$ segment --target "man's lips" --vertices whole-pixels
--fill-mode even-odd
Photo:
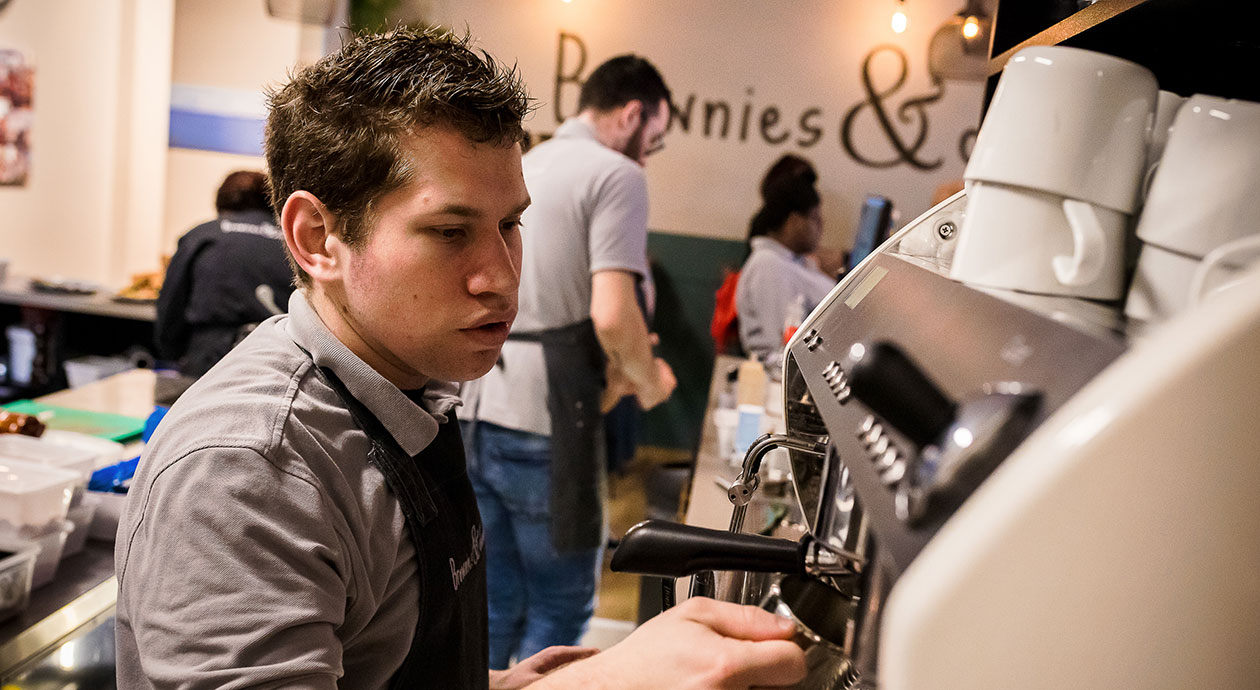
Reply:
[[[507,334],[510,328],[510,323],[505,321],[498,321],[471,328],[461,329],[467,332],[479,333],[496,334],[502,332],[503,336]]]
[[[505,320],[487,320],[482,322],[477,326],[461,329],[462,332],[476,340],[497,346],[501,346],[508,336],[511,324],[511,319]]]
[[[509,328],[516,316],[515,309],[511,312],[507,312],[488,314],[474,322],[472,325],[460,330],[475,330],[487,327],[494,327],[500,325],[504,325]]]

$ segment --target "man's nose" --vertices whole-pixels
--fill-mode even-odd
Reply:
[[[502,236],[495,232],[495,236],[482,243],[475,259],[475,263],[469,279],[469,291],[475,295],[489,294],[515,296],[519,285],[519,256]]]

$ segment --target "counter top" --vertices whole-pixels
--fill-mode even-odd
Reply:
[[[133,417],[146,418],[153,412],[155,397],[155,387],[158,383],[158,375],[151,369],[132,369],[121,373],[71,389],[63,390],[37,398],[37,402],[92,412],[119,414]]]
[[[112,612],[116,599],[116,584],[114,578],[113,543],[88,540],[82,551],[61,561],[53,581],[34,591],[27,609],[20,614],[0,624],[0,681],[8,680],[11,675],[21,671],[21,667],[85,624],[103,613]]]
[[[30,276],[8,276],[0,285],[0,304],[5,304],[134,320],[151,322],[156,320],[156,307],[154,303],[146,302],[128,302],[116,301],[107,289],[88,295],[66,294],[36,291],[30,287]]]

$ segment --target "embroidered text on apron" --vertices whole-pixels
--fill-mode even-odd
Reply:
[[[459,426],[452,409],[432,442],[415,457],[408,456],[378,419],[347,390],[331,370],[318,368],[321,377],[336,391],[371,442],[368,461],[382,473],[387,485],[399,501],[415,548],[420,589],[418,623],[410,650],[390,684],[391,690],[416,690],[424,688],[459,690],[488,688],[488,622],[483,529],[473,490],[468,478]]]

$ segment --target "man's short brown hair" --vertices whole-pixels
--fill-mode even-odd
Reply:
[[[522,120],[532,107],[516,67],[507,68],[484,51],[473,50],[470,37],[437,30],[398,29],[382,34],[357,36],[339,50],[295,74],[288,83],[268,93],[270,111],[265,132],[265,152],[270,174],[270,198],[278,218],[289,195],[302,189],[316,196],[338,219],[340,239],[353,248],[362,242],[375,201],[414,178],[401,139],[423,127],[451,127],[474,142],[510,146],[523,139]],[[289,258],[299,282],[309,285],[310,278]]]

